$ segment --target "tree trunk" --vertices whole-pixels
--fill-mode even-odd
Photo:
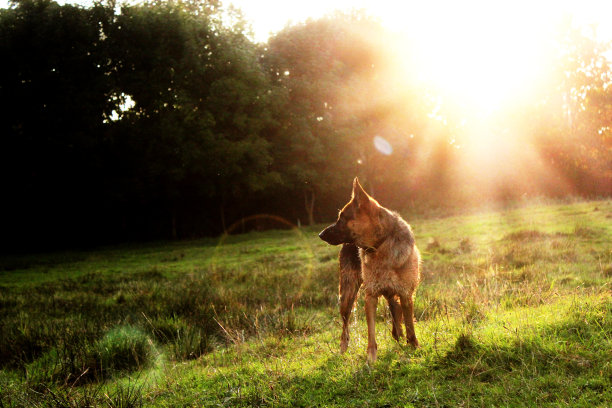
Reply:
[[[176,210],[172,210],[171,219],[171,232],[172,240],[177,240],[177,229],[176,214]]]
[[[310,189],[306,190],[304,190],[304,195],[305,205],[306,213],[307,211],[309,225],[314,225],[315,222],[314,217],[314,212],[315,194],[314,190]]]
[[[220,205],[220,212],[223,234],[226,234],[227,232],[226,224],[224,206],[222,202]]]

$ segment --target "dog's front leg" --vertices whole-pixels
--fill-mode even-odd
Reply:
[[[408,295],[401,295],[400,300],[404,316],[406,331],[407,343],[411,345],[416,348],[419,348],[419,343],[416,337],[414,325],[413,302],[413,298],[412,294]]]
[[[377,357],[377,346],[375,336],[375,319],[377,303],[378,297],[366,293],[365,302],[365,309],[368,331],[367,359],[370,364],[375,362]]]

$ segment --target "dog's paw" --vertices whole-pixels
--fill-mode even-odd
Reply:
[[[374,364],[377,358],[377,348],[375,347],[369,347],[367,350],[367,360],[369,365]]]
[[[414,338],[408,338],[407,340],[407,344],[415,349],[420,347],[420,345],[416,337],[412,337]]]

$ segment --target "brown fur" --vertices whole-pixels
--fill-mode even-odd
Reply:
[[[353,192],[350,202],[340,211],[338,220],[320,233],[321,239],[333,245],[343,244],[340,254],[340,310],[343,322],[343,329],[341,337],[341,353],[347,349],[349,340],[348,325],[352,308],[361,285],[365,294],[365,305],[368,328],[368,344],[367,355],[370,362],[376,361],[377,347],[375,336],[375,314],[379,296],[383,296],[387,299],[393,319],[393,336],[397,341],[402,335],[401,325],[402,320],[406,327],[407,343],[415,347],[419,346],[414,330],[413,297],[420,280],[420,256],[410,226],[397,214],[383,207],[365,192],[356,178],[353,184]]]

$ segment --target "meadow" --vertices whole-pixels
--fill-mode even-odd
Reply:
[[[598,201],[531,202],[502,209],[491,209],[450,216],[405,214],[415,233],[423,258],[423,279],[415,301],[416,332],[422,347],[415,350],[392,339],[389,313],[381,299],[377,316],[378,361],[370,367],[365,361],[366,329],[362,296],[358,301],[351,326],[351,340],[347,354],[339,354],[340,317],[338,312],[337,247],[330,247],[316,237],[322,226],[230,235],[215,239],[117,246],[93,250],[7,256],[0,261],[0,407],[43,407],[310,406],[443,407],[466,406],[611,406],[612,398],[612,200]]]

